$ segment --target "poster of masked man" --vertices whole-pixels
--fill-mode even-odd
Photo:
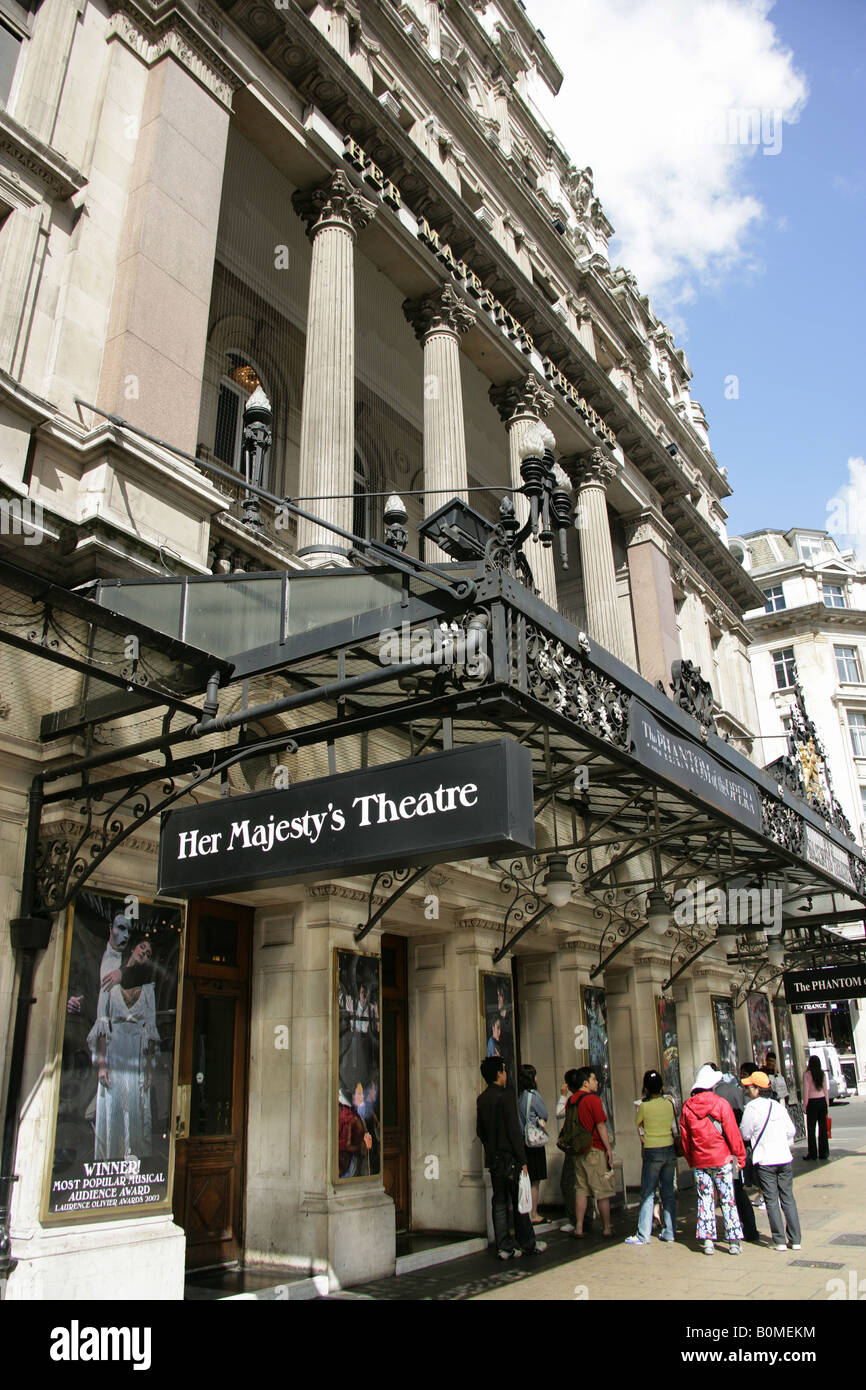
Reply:
[[[380,958],[336,949],[335,966],[338,1076],[337,1081],[337,1148],[335,1178],[341,1180],[377,1176],[381,1170],[380,1053]]]
[[[119,1209],[161,1211],[169,1209],[179,971],[183,919],[180,907],[103,894],[81,893],[68,914],[60,1024],[60,1063],[51,1169],[47,1177],[44,1211],[47,1219],[116,1215]]]

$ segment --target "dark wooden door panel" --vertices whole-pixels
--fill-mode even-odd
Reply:
[[[191,1268],[234,1262],[242,1254],[243,1183],[246,1122],[249,952],[252,916],[251,910],[219,902],[192,903],[185,978],[179,1083],[189,1098],[176,1147],[175,1218],[184,1228],[187,1239],[187,1265]]]

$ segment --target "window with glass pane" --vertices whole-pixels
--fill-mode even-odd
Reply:
[[[862,824],[866,827],[866,786],[860,785],[861,803],[861,814]]]
[[[847,646],[837,646],[834,648],[837,670],[837,675],[840,682],[861,683],[862,678],[858,652],[856,648]]]
[[[830,607],[842,608],[847,606],[845,597],[842,586],[829,584],[823,584],[823,601],[825,606]]]
[[[785,648],[772,653],[773,657],[777,688],[781,689],[793,686],[796,674],[796,666],[793,648]]]
[[[765,612],[769,613],[785,609],[786,605],[782,586],[778,585],[764,591],[765,601]]]
[[[799,552],[802,559],[807,562],[814,560],[815,556],[823,552],[825,547],[823,541],[816,538],[800,537],[798,541]]]
[[[851,736],[853,752],[856,757],[866,757],[866,714],[858,711],[848,711],[848,723]]]
[[[229,1134],[232,1129],[234,1034],[236,1001],[233,997],[200,995],[196,998],[194,1025],[192,1069],[192,1092],[190,1118],[190,1132],[191,1136]]]

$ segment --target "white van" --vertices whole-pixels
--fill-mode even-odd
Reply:
[[[828,1082],[829,1103],[832,1105],[837,1099],[847,1099],[850,1093],[842,1068],[838,1052],[835,1046],[822,1041],[810,1041],[805,1048],[806,1064],[812,1055],[817,1056]]]

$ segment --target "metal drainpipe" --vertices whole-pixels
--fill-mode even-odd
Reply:
[[[29,797],[27,832],[20,901],[21,915],[10,921],[11,944],[18,957],[19,967],[13,1038],[9,1061],[0,1171],[0,1279],[6,1279],[17,1264],[11,1252],[10,1221],[20,1106],[30,1009],[35,1000],[32,996],[33,979],[38,952],[48,947],[51,931],[51,919],[32,915],[36,899],[36,862],[43,795],[42,778],[37,776],[32,782]]]

